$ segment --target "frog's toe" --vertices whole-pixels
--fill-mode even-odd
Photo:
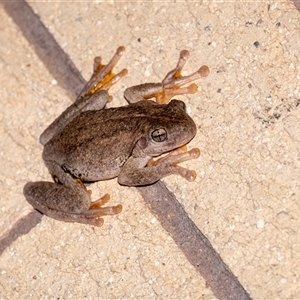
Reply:
[[[104,90],[108,91],[112,85],[113,85],[122,78],[127,75],[128,71],[127,69],[124,69],[120,72],[116,74],[113,73],[113,70],[116,65],[125,52],[125,48],[122,46],[119,47],[114,55],[107,65],[102,64],[101,57],[95,57],[94,62],[94,71],[92,77],[81,92],[80,97],[90,94],[90,95],[95,93],[100,90]]]
[[[198,158],[200,155],[200,151],[198,148],[194,148],[188,151],[186,145],[183,146],[178,148],[172,151],[171,151],[166,155],[161,157],[156,160],[153,160],[153,159],[148,162],[147,167],[163,166],[166,169],[170,169],[170,173],[177,174],[181,176],[190,182],[195,180],[197,174],[194,170],[190,170],[186,168],[176,165],[178,164],[189,160]]]
[[[195,81],[203,77],[207,77],[209,75],[210,71],[209,67],[205,65],[202,66],[195,72],[184,77],[181,73],[184,66],[189,57],[189,52],[186,50],[182,50],[176,67],[168,73],[162,82],[163,87],[163,91],[154,96],[159,104],[166,103],[173,97],[177,95],[189,94],[193,94],[197,92],[197,85],[193,83],[187,87],[181,87],[187,84]]]
[[[112,215],[119,214],[122,210],[122,205],[118,204],[120,205],[104,207],[102,206],[107,203],[110,199],[110,195],[108,194],[106,194],[97,200],[92,202],[89,209],[86,213],[87,216],[99,216]]]

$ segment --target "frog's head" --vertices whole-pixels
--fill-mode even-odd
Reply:
[[[137,145],[139,149],[144,155],[151,156],[158,156],[166,152],[173,150],[186,144],[192,140],[196,133],[196,125],[190,116],[186,113],[186,107],[185,102],[173,99],[167,105],[159,105],[159,109],[157,110],[155,115],[151,114],[151,123],[147,130],[149,131],[137,141]]]

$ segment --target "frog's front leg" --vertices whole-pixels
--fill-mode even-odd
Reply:
[[[197,159],[200,155],[200,151],[198,148],[194,148],[189,151],[186,151],[186,147],[181,147],[170,152],[165,156],[153,162],[149,157],[142,158],[131,156],[124,165],[118,177],[118,182],[123,185],[130,186],[139,186],[148,185],[154,183],[162,178],[172,174],[181,176],[189,181],[194,181],[196,177],[196,172],[177,165],[179,163],[193,159]]]
[[[120,213],[122,209],[121,205],[106,207],[101,206],[110,200],[107,194],[95,202],[91,202],[91,198],[89,193],[81,181],[76,180],[62,170],[60,166],[53,162],[46,162],[51,174],[55,174],[54,177],[58,179],[60,183],[44,182],[30,182],[25,185],[23,191],[27,200],[35,209],[48,216],[58,220],[83,223],[98,226],[102,226],[103,222],[102,216],[107,215],[112,215]]]
[[[168,73],[161,83],[147,83],[131,87],[126,89],[124,93],[124,96],[129,103],[132,103],[148,99],[155,98],[157,103],[161,104],[163,103],[167,103],[173,96],[185,94],[193,94],[197,92],[197,85],[194,83],[186,87],[181,87],[186,84],[194,81],[202,77],[205,77],[209,75],[209,68],[205,65],[200,67],[197,71],[192,74],[186,76],[182,76],[181,72],[185,64],[189,57],[189,52],[186,50],[182,50],[176,67]]]

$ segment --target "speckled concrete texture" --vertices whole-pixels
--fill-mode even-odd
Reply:
[[[197,94],[182,97],[198,127],[198,134],[189,146],[201,148],[201,157],[184,165],[197,171],[198,176],[193,184],[175,176],[167,177],[164,181],[246,289],[254,299],[300,299],[300,209],[300,166],[299,162],[300,140],[300,41],[300,25],[299,12],[291,2],[264,3],[260,2],[232,3],[205,2],[162,3],[87,2],[83,3],[55,2],[33,2],[29,3],[87,80],[90,76],[94,56],[101,55],[106,63],[119,45],[124,45],[127,51],[116,69],[129,68],[129,75],[112,88],[113,106],[125,105],[122,94],[126,87],[148,81],[159,81],[176,64],[180,50],[188,49],[191,56],[184,70],[188,74],[205,63],[212,71],[208,78],[198,81],[199,89]],[[0,261],[0,299],[90,298],[181,299],[215,299],[213,294],[145,205],[136,189],[118,186],[116,179],[91,185],[94,199],[107,192],[111,195],[111,204],[122,203],[124,210],[119,216],[106,217],[104,227],[98,228],[85,225],[59,222],[46,217],[27,234],[21,236],[2,253]],[[43,129],[72,102],[66,91],[57,84],[13,22],[0,6],[0,69],[1,87],[0,134],[1,235],[6,234],[16,221],[30,212],[31,208],[22,195],[22,188],[27,181],[51,179],[41,157],[42,147],[37,140]]]

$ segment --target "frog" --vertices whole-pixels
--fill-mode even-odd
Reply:
[[[173,99],[175,95],[194,94],[197,90],[197,86],[194,82],[188,86],[185,85],[209,74],[208,66],[202,66],[195,72],[184,77],[181,72],[189,56],[189,51],[181,50],[177,66],[168,73],[160,83],[144,83],[128,88],[124,91],[124,96],[129,105],[118,107],[106,107],[112,98],[108,91],[111,87],[128,73],[127,68],[115,74],[113,69],[125,52],[125,47],[119,47],[107,65],[101,64],[101,57],[95,57],[94,62],[94,71],[92,76],[80,93],[75,102],[68,107],[40,136],[40,142],[43,146],[42,158],[54,181],[27,182],[23,189],[24,196],[34,209],[47,216],[61,221],[82,223],[101,227],[104,221],[103,216],[119,214],[122,210],[122,205],[108,206],[103,205],[110,201],[109,193],[92,202],[91,191],[86,188],[89,183],[117,178],[119,184],[126,186],[141,186],[150,185],[169,175],[179,175],[190,181],[196,179],[196,172],[178,165],[182,162],[199,157],[200,153],[198,147],[187,151],[186,145],[195,137],[197,129],[195,123],[186,110],[186,104],[181,100]]]

